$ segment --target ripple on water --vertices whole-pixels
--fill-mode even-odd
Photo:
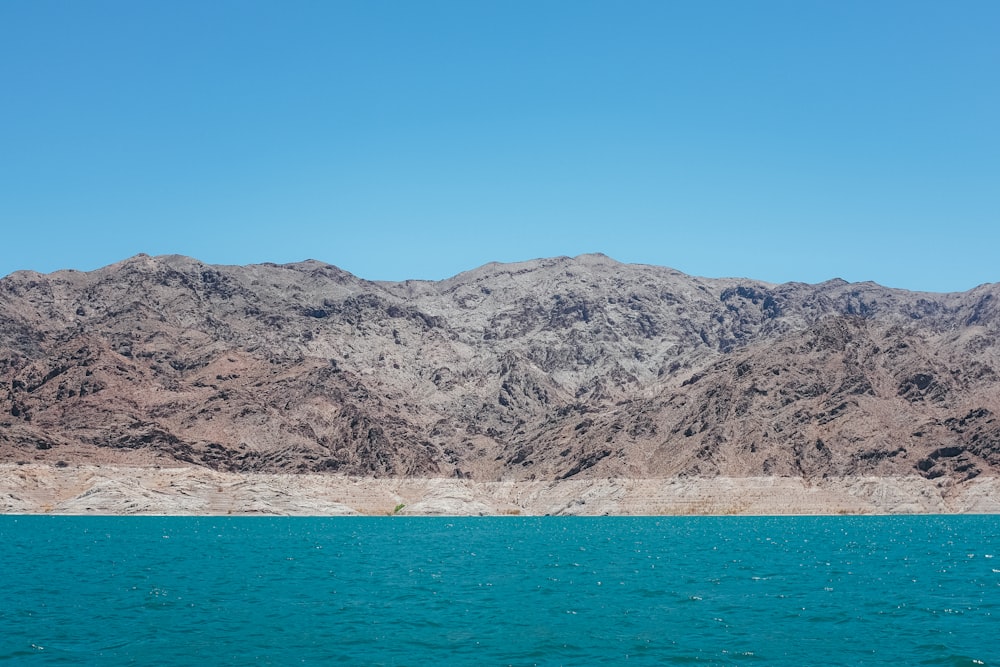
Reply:
[[[705,664],[831,665],[884,663],[965,665],[1000,664],[1000,640],[995,630],[1000,576],[996,563],[998,520],[993,517],[798,517],[427,519],[318,518],[0,517],[0,558],[7,578],[0,590],[0,660],[16,663],[44,655],[51,664],[89,662],[188,665],[209,654],[222,663],[481,664]]]

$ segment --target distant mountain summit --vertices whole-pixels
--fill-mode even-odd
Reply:
[[[450,476],[482,480],[620,477],[922,475],[948,485],[1000,470],[1000,285],[953,294],[918,293],[835,280],[816,285],[692,277],[665,267],[622,264],[600,254],[488,265],[442,281],[371,282],[315,260],[285,265],[211,266],[183,256],[138,256],[93,272],[14,273],[0,282],[0,460],[171,465],[177,461],[231,471],[327,471],[369,476]]]

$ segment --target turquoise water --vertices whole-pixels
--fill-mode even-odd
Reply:
[[[592,665],[596,664],[817,665],[1000,665],[1000,517],[446,518],[4,517],[0,517],[0,664],[123,664]]]

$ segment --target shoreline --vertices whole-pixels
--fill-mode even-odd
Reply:
[[[789,477],[622,479],[590,479],[551,481],[475,481],[450,478],[371,478],[313,474],[225,473],[198,467],[157,468],[140,466],[16,464],[0,464],[0,514],[220,516],[225,515],[348,516],[527,516],[560,515],[591,516],[615,515],[628,516],[982,514],[1000,513],[1000,478],[982,477],[946,486],[921,477],[856,477],[817,480]]]

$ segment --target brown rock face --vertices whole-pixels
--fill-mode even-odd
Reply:
[[[911,293],[867,283],[769,284],[748,280],[694,278],[666,268],[620,264],[599,254],[483,267],[440,282],[374,283],[313,260],[292,265],[210,266],[182,256],[136,257],[94,272],[16,273],[0,280],[0,460],[146,464],[181,461],[227,471],[336,472],[370,476],[449,476],[477,479],[573,479],[590,477],[919,475],[949,483],[1000,472],[1000,285],[986,285],[962,294]]]

